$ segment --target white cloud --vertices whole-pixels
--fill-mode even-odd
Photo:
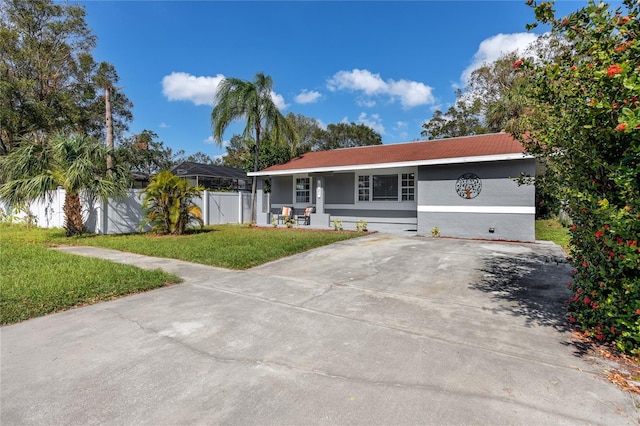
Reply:
[[[376,101],[372,99],[358,98],[357,100],[356,98],[356,103],[358,106],[370,108],[374,107],[376,105]]]
[[[174,72],[169,75],[162,78],[162,93],[171,101],[188,101],[193,102],[196,106],[203,105],[214,106],[218,84],[226,77],[220,73],[214,77],[206,76],[194,76],[184,72]],[[270,96],[278,109],[283,110],[289,106],[282,96],[272,91]]]
[[[210,136],[203,140],[203,143],[208,144],[215,144],[214,138],[211,134]]]
[[[408,128],[408,123],[403,121],[398,121],[397,120],[395,130],[404,129]]]
[[[195,76],[182,72],[174,72],[169,75],[162,78],[162,93],[171,101],[188,101],[192,102],[196,105],[206,105],[213,106],[218,84],[225,78],[223,74],[219,74],[214,77],[204,76]]]
[[[327,85],[328,89],[332,91],[343,90],[361,91],[368,95],[373,95],[385,92],[386,88],[386,84],[381,78],[379,74],[372,74],[370,71],[366,70],[353,69],[352,71],[338,71],[333,77],[328,80]]]
[[[351,71],[340,71],[327,81],[327,86],[329,90],[334,91],[342,90],[363,92],[367,96],[372,96],[387,95],[393,100],[399,100],[404,109],[409,109],[417,106],[431,103],[435,100],[432,94],[432,88],[420,82],[404,80],[395,81],[394,79],[383,80],[379,74],[374,74],[367,70],[354,69]],[[364,102],[374,102],[371,100],[362,100],[358,100],[360,106]]]
[[[285,103],[284,97],[283,96],[272,91],[271,92],[271,97],[274,103],[278,109],[282,111],[282,110],[287,109],[289,105]]]
[[[294,99],[296,103],[303,104],[313,103],[317,102],[320,97],[322,96],[320,92],[314,91],[309,91],[305,89],[303,89],[301,93],[297,95]]]
[[[432,94],[432,88],[423,84],[424,83],[404,80],[392,81],[389,85],[389,93],[393,96],[399,97],[403,108],[408,109],[421,105],[434,102],[434,98]]]
[[[487,63],[490,63],[504,55],[515,51],[523,55],[527,49],[537,40],[539,36],[531,33],[521,33],[503,34],[501,33],[486,39],[481,42],[478,49],[474,55],[471,64],[462,73],[461,78],[463,85],[468,82],[472,72]]]
[[[159,124],[159,128],[166,128],[170,127],[169,125],[164,122],[162,122]]]
[[[381,135],[385,135],[385,129],[382,123],[381,117],[377,114],[373,114],[368,118],[366,113],[362,112],[358,118],[357,123],[362,124],[369,127],[377,132]]]

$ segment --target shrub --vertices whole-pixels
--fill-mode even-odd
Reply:
[[[201,188],[191,185],[185,180],[168,171],[163,171],[153,177],[143,193],[143,207],[146,217],[141,226],[150,224],[154,233],[181,235],[193,222],[203,225],[200,208],[194,204],[193,199],[201,197]]]
[[[638,20],[640,4],[631,0],[624,0],[622,8],[612,11],[607,4],[588,1],[587,6],[561,19],[556,19],[552,2],[527,1],[535,10],[537,20],[552,26],[552,34],[562,41],[555,45],[555,55],[516,62],[515,70],[529,77],[530,112],[526,118],[520,137],[528,151],[545,160],[550,193],[559,195],[571,220],[570,261],[575,270],[569,287],[574,293],[569,302],[569,321],[582,328],[585,333],[600,341],[613,342],[623,351],[640,355],[640,255],[637,241],[640,234],[640,103],[640,24]]]
[[[358,232],[366,232],[367,230],[368,223],[362,219],[358,220],[355,225]]]

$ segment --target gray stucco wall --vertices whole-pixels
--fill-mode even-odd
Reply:
[[[279,205],[284,204],[288,205],[293,203],[293,176],[275,176],[271,178],[271,205]]]
[[[429,235],[433,227],[438,227],[442,236],[502,240],[535,241],[535,187],[531,185],[519,185],[511,179],[517,177],[522,173],[535,176],[535,161],[531,159],[485,163],[471,163],[443,166],[423,166],[418,169],[418,234]],[[465,173],[474,173],[482,180],[482,190],[476,198],[468,199],[458,196],[455,186],[457,179]]]
[[[326,204],[354,204],[355,192],[354,190],[355,186],[355,173],[340,173],[333,175],[326,175],[324,179],[325,184]]]

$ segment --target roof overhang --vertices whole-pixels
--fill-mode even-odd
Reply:
[[[335,166],[281,170],[250,172],[246,174],[251,177],[291,175],[309,173],[338,172],[378,169],[441,165],[468,163],[522,160],[535,158],[533,156],[521,153],[511,153],[507,154],[503,154],[479,156],[448,158],[399,162]]]

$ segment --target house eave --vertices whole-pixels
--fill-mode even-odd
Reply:
[[[529,159],[535,158],[533,156],[521,153],[504,154],[479,156],[448,158],[396,162],[354,165],[334,166],[318,167],[294,169],[251,172],[246,174],[251,177],[272,176],[330,172],[341,172],[378,169],[424,166],[470,163],[505,161]]]

